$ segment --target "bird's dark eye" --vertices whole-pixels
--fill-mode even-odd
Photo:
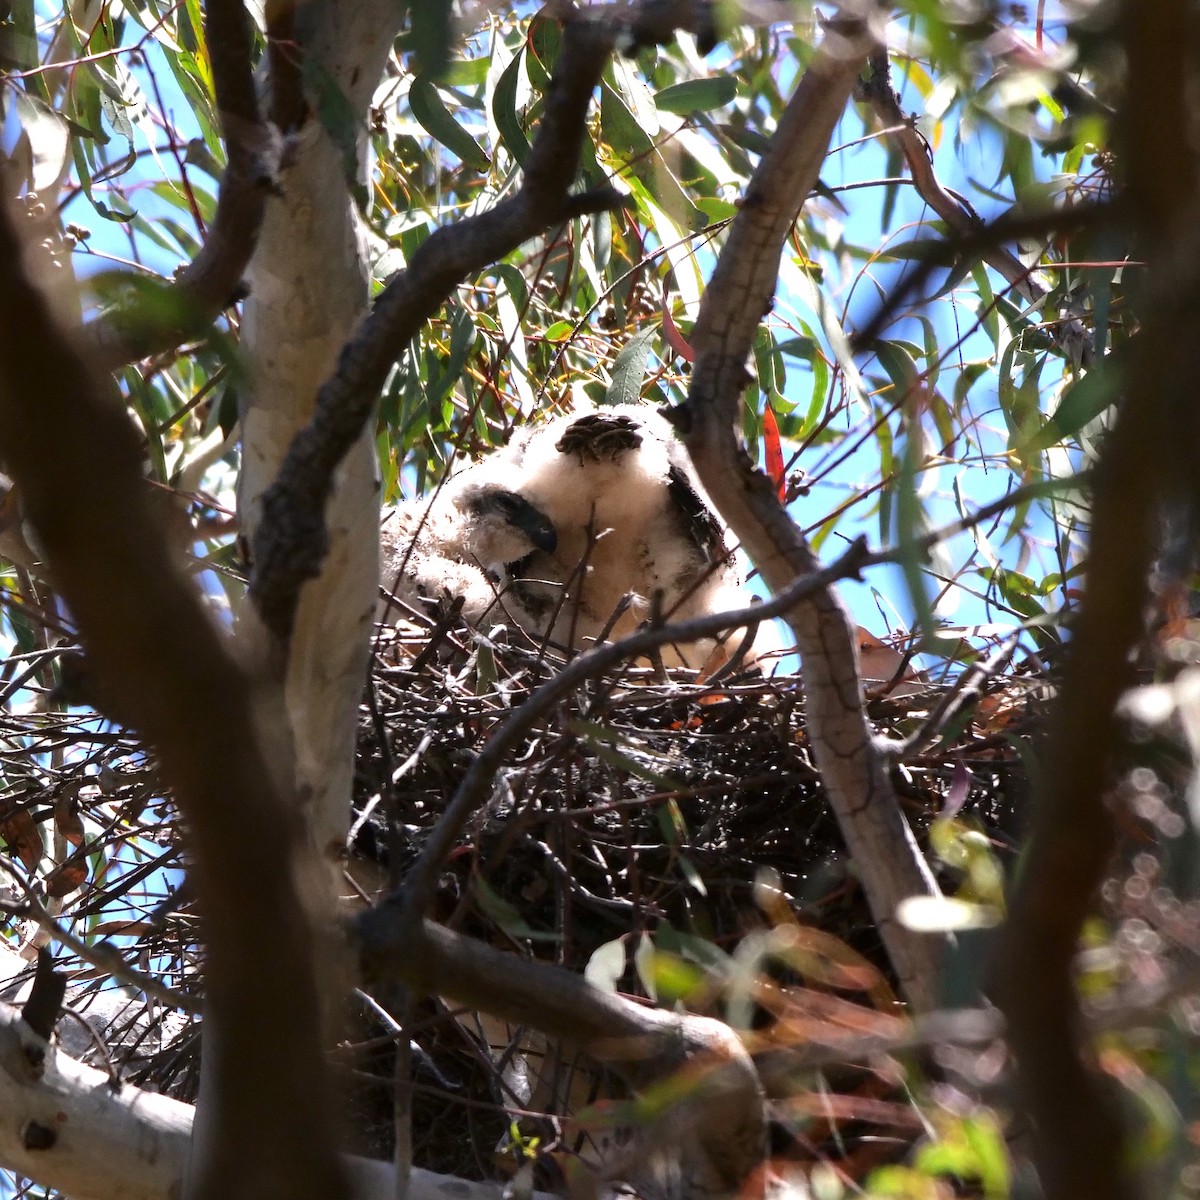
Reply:
[[[471,505],[471,510],[478,516],[490,513],[499,515],[503,520],[526,535],[535,547],[551,554],[557,546],[557,532],[545,514],[517,493],[495,490],[475,499]]]

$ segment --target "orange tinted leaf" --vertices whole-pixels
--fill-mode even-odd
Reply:
[[[779,427],[769,401],[765,407],[763,420],[765,464],[768,476],[776,486],[777,494],[782,503],[786,500],[787,486]]]
[[[53,898],[63,898],[79,888],[87,880],[87,868],[85,860],[74,856],[48,873],[45,882],[46,895]]]
[[[664,287],[661,305],[664,337],[671,349],[687,362],[694,363],[695,355],[690,343],[685,339],[674,322],[669,306],[667,294]]]
[[[0,816],[0,834],[4,839],[10,851],[20,860],[26,871],[32,874],[36,869],[43,855],[44,847],[38,828],[31,815],[27,809],[14,807]]]
[[[129,936],[148,936],[158,931],[158,927],[151,922],[141,921],[114,920],[96,924],[91,931],[97,937]]]
[[[62,796],[55,802],[54,817],[56,829],[71,845],[77,848],[82,845],[84,838],[84,827],[78,812],[78,806],[73,796]]]

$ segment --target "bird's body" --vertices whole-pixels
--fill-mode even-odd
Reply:
[[[699,483],[669,422],[650,409],[625,406],[579,409],[521,430],[509,444],[453,476],[433,499],[396,506],[383,526],[384,587],[407,606],[461,596],[463,615],[472,625],[490,617],[515,623],[530,635],[573,650],[632,633],[652,614],[670,623],[750,605],[725,527]],[[667,646],[660,652],[665,665],[711,670],[727,660],[743,639],[744,631],[735,629],[727,638]]]
[[[647,618],[654,603],[663,619],[674,622],[749,605],[726,529],[693,472],[685,452],[667,421],[652,410],[631,406],[577,410],[522,431],[511,444],[484,462],[515,481],[521,495],[552,521],[558,536],[554,549],[534,551],[511,575],[510,591],[557,644],[583,648],[601,637],[617,638],[632,632]],[[708,637],[692,644],[663,647],[664,664],[711,668],[728,656]],[[729,640],[731,653],[742,637],[736,631]]]

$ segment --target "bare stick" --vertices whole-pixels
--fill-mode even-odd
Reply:
[[[939,180],[934,170],[931,149],[911,118],[905,115],[890,81],[890,70],[886,48],[879,47],[871,56],[869,76],[860,86],[860,94],[871,105],[884,129],[882,134],[904,154],[916,191],[956,235],[969,239],[984,232],[986,225],[965,199],[948,191]],[[982,248],[982,258],[1031,304],[1042,305],[1050,291],[1034,268],[1029,267],[1004,246],[993,243]],[[1092,365],[1094,340],[1077,316],[1071,316],[1054,326],[1051,334],[1075,362],[1086,367]]]

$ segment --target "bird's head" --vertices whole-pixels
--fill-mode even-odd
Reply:
[[[552,554],[559,542],[555,526],[543,512],[517,493],[493,483],[479,482],[464,486],[454,498],[454,503],[464,515],[466,549],[486,567],[516,563],[538,550]]]

